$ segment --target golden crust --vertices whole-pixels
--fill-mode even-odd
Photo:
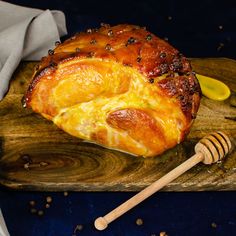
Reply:
[[[181,142],[189,131],[193,119],[196,115],[199,106],[201,93],[198,82],[187,59],[166,42],[140,27],[131,25],[120,25],[112,27],[105,25],[97,30],[89,30],[85,33],[78,34],[59,45],[48,56],[43,58],[33,77],[32,81],[25,96],[27,106],[51,120],[61,128],[72,135],[112,148],[138,155],[147,156],[157,155]]]

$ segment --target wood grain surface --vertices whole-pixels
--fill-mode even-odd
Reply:
[[[71,136],[58,129],[54,124],[28,109],[24,109],[20,103],[30,79],[35,62],[25,62],[21,64],[13,76],[10,89],[6,97],[0,103],[0,185],[15,189],[49,191],[138,191],[149,185],[183,162],[192,155],[194,146],[199,139],[210,132],[219,130],[224,131],[231,136],[233,144],[235,143],[236,135],[236,108],[232,105],[236,103],[236,61],[223,58],[217,59],[191,59],[194,70],[198,73],[211,76],[224,82],[231,88],[232,96],[228,99],[221,102],[210,100],[203,96],[197,118],[185,142],[159,156],[152,158],[146,158],[136,157],[116,151],[107,149],[81,140]],[[236,190],[236,155],[234,150],[223,162],[208,166],[200,163],[165,187],[162,191],[193,191],[216,190]]]

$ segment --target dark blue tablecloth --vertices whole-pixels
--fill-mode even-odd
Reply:
[[[94,220],[99,216],[104,215],[136,193],[80,193],[74,192],[65,197],[63,193],[12,192],[2,191],[0,195],[1,203],[1,207],[9,229],[12,235],[21,236],[42,236],[46,235],[59,236],[72,236],[76,225],[82,225],[83,229],[76,235],[87,235],[142,236],[150,236],[154,234],[158,236],[161,231],[165,231],[170,236],[190,236],[199,235],[208,236],[212,235],[231,236],[236,235],[236,192],[216,192],[180,193],[172,192],[168,193],[162,192],[157,193],[117,220],[112,223],[106,230],[101,232],[96,230],[93,225]],[[36,202],[35,208],[44,210],[44,215],[40,216],[31,213],[29,203],[32,199]],[[52,202],[49,209],[45,209],[46,196],[52,196]],[[137,225],[136,220],[140,218],[144,221],[142,225]]]
[[[44,235],[67,236],[72,235],[76,225],[83,225],[82,230],[77,230],[76,235],[115,235],[119,236],[128,235],[158,235],[163,230],[170,236],[178,235],[182,236],[199,235],[222,235],[226,236],[236,235],[236,192],[212,192],[178,193],[172,192],[168,193],[160,192],[154,195],[110,225],[108,229],[102,232],[96,231],[92,224],[96,217],[103,215],[133,195],[134,193],[107,192],[101,193],[84,193],[73,192],[66,196],[62,193],[22,192],[11,191],[1,188],[0,195],[0,205],[11,235],[16,236],[39,236]],[[67,37],[72,35],[76,32],[87,28],[98,27],[100,22],[104,22],[112,24],[123,23],[131,23],[144,26],[161,37],[165,37],[177,48],[188,57],[227,57],[236,59],[236,1],[183,1],[166,0],[126,1],[78,1],[74,0],[60,1],[50,1],[10,0],[11,3],[44,9],[57,9],[65,11],[69,33]],[[39,216],[30,212],[32,208],[43,209],[43,215]],[[45,210],[46,196],[52,196],[52,201],[49,208]],[[28,203],[32,200],[36,202],[36,206],[30,207]],[[142,225],[137,225],[136,220],[139,218],[143,220]]]

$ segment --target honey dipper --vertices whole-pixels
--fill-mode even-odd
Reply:
[[[195,152],[196,154],[158,180],[153,183],[137,194],[104,216],[96,219],[94,223],[96,229],[100,230],[104,230],[108,225],[110,223],[125,213],[156,192],[178,177],[185,172],[200,162],[202,162],[205,164],[211,164],[219,161],[228,154],[232,146],[229,137],[225,133],[221,132],[216,132],[206,136],[197,143],[195,147]]]

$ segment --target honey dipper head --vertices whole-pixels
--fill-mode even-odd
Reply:
[[[202,162],[205,164],[211,164],[221,160],[224,157],[228,154],[232,147],[232,146],[231,142],[229,138],[225,133],[219,131],[208,135],[202,139],[196,144],[195,148],[195,152],[198,153],[202,153],[204,158]]]

